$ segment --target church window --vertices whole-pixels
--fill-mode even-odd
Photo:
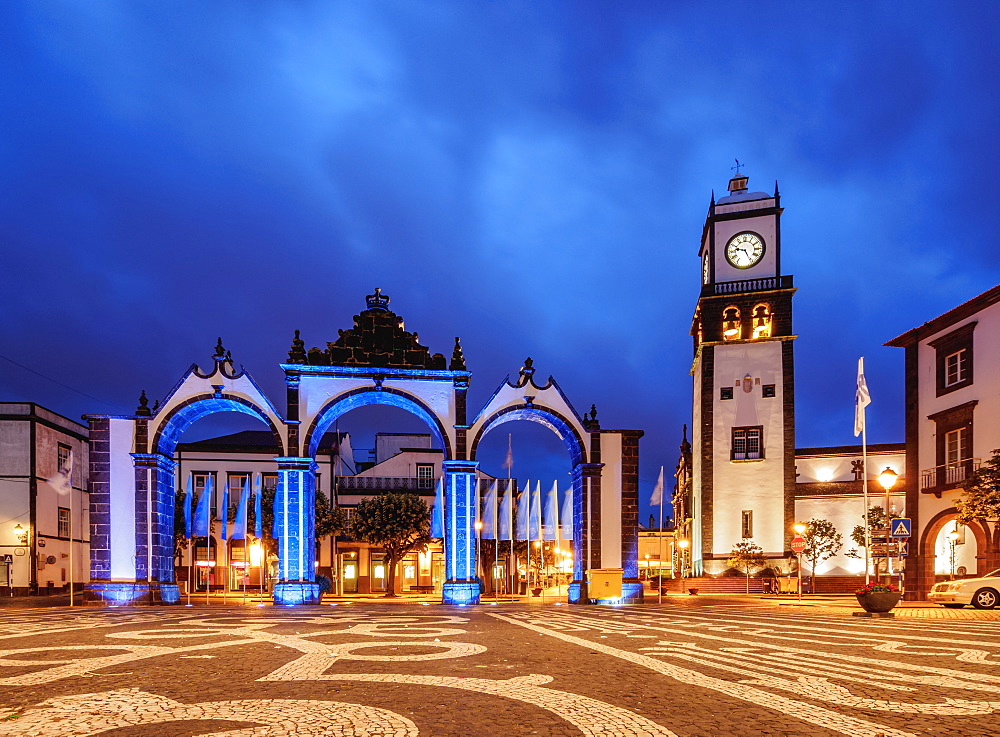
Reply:
[[[63,538],[70,538],[70,510],[67,508],[58,507],[58,530],[57,528],[58,537]]]
[[[753,514],[752,510],[743,510],[742,514],[741,535],[743,539],[753,538]]]
[[[762,439],[762,426],[752,426],[748,427],[733,427],[732,434],[731,460],[754,460],[764,458]]]
[[[733,399],[733,387],[722,387],[720,390],[720,400],[729,400]]]
[[[973,384],[973,332],[977,323],[972,322],[946,335],[931,341],[928,345],[936,350],[936,395],[940,396]]]
[[[769,304],[764,303],[760,303],[755,306],[751,317],[752,329],[752,338],[766,338],[771,336],[772,317]]]
[[[776,386],[773,384],[762,385],[762,396],[765,398],[774,398],[776,395]]]
[[[741,336],[742,328],[740,318],[740,312],[738,308],[734,306],[728,306],[723,312],[723,336],[724,340],[738,340]]]

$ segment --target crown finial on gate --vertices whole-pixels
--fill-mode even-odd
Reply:
[[[368,309],[372,309],[388,311],[390,299],[388,296],[382,294],[380,288],[376,288],[374,294],[365,296]]]

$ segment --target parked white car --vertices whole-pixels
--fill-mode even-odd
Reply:
[[[960,608],[968,604],[978,609],[994,609],[1000,602],[1000,568],[987,574],[983,577],[956,580],[935,584],[932,588],[929,595],[930,600],[949,608]]]

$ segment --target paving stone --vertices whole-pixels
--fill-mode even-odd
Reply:
[[[463,607],[364,604],[289,609],[228,607],[8,610],[0,614],[0,736],[67,737],[122,730],[121,734],[309,735],[434,736],[503,735],[661,737],[833,736],[994,735],[1000,732],[1000,623],[980,616],[920,618],[903,606],[895,619],[854,619],[849,608],[818,602],[801,608],[735,600],[619,608],[522,605]]]

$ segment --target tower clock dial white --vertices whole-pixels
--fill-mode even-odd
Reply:
[[[747,269],[757,264],[764,254],[765,245],[761,237],[755,233],[747,231],[736,234],[726,244],[725,254],[727,261],[733,266],[740,269]]]

